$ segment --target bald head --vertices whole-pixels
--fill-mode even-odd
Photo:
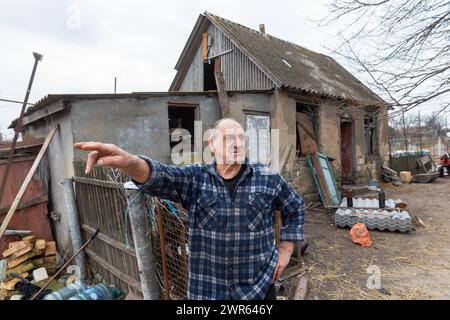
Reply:
[[[210,150],[214,153],[217,163],[232,164],[245,162],[245,133],[239,122],[231,118],[223,118],[214,123],[209,140]]]

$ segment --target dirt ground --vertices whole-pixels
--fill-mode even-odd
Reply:
[[[409,233],[370,231],[374,246],[366,248],[352,243],[348,229],[334,227],[334,213],[321,209],[307,211],[305,222],[305,235],[310,244],[304,259],[304,266],[307,270],[309,285],[308,299],[450,299],[450,198],[450,178],[439,178],[431,184],[402,184],[399,188],[387,183],[379,185],[386,191],[386,198],[400,199],[407,203],[407,210],[412,218],[419,215],[426,227],[414,226],[415,230]],[[379,266],[381,273],[381,286],[384,290],[369,289],[366,285],[368,279],[371,275],[367,270],[370,265]],[[296,278],[290,280],[292,285],[286,294],[292,296]]]

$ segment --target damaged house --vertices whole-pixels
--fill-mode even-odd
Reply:
[[[283,174],[308,202],[320,199],[305,159],[308,153],[321,152],[330,158],[338,183],[367,184],[367,169],[377,176],[381,164],[388,162],[388,128],[387,115],[389,106],[379,97],[332,58],[269,35],[262,24],[257,31],[206,12],[200,15],[175,67],[177,72],[168,92],[139,92],[115,94],[64,94],[48,95],[28,110],[24,118],[24,137],[43,138],[58,124],[59,128],[46,154],[48,180],[47,187],[50,211],[59,213],[59,219],[53,222],[55,235],[60,251],[71,250],[62,180],[82,175],[80,162],[85,161],[86,153],[73,149],[73,143],[81,141],[99,141],[116,144],[129,152],[147,155],[162,162],[171,163],[171,149],[174,145],[169,134],[176,128],[185,128],[193,138],[202,133],[225,114],[238,120],[246,129],[255,128],[264,133],[256,138],[260,149],[253,160],[267,160],[271,152],[270,129],[279,129],[280,151],[290,144],[292,148]],[[105,229],[102,237],[98,240],[126,253],[130,249],[123,248],[123,236]],[[126,266],[108,266],[107,257],[96,257],[93,253],[90,258],[96,259],[101,268],[115,270],[113,274],[119,279],[118,269],[132,277]],[[86,239],[89,235],[89,222],[82,217]],[[194,123],[198,120],[202,121],[202,131],[195,130]],[[133,287],[133,280],[123,280],[128,285]]]

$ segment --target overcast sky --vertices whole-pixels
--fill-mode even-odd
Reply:
[[[111,93],[114,89],[114,76],[118,77],[118,92],[145,91],[167,91],[175,73],[174,66],[200,13],[207,11],[255,29],[263,22],[268,33],[321,53],[330,54],[325,47],[334,47],[336,37],[333,30],[321,28],[309,19],[316,19],[327,14],[326,0],[316,0],[200,1],[165,0],[161,1],[126,1],[48,0],[44,1],[28,0],[1,0],[0,8],[0,98],[23,101],[34,60],[31,52],[36,51],[44,55],[43,61],[39,64],[29,101],[33,103],[48,94],[63,93]],[[12,119],[18,117],[22,105],[0,102],[0,130],[9,125]]]

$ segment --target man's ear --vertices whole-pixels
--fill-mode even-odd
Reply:
[[[212,153],[215,153],[214,141],[212,137],[208,137],[208,144],[210,149]]]

